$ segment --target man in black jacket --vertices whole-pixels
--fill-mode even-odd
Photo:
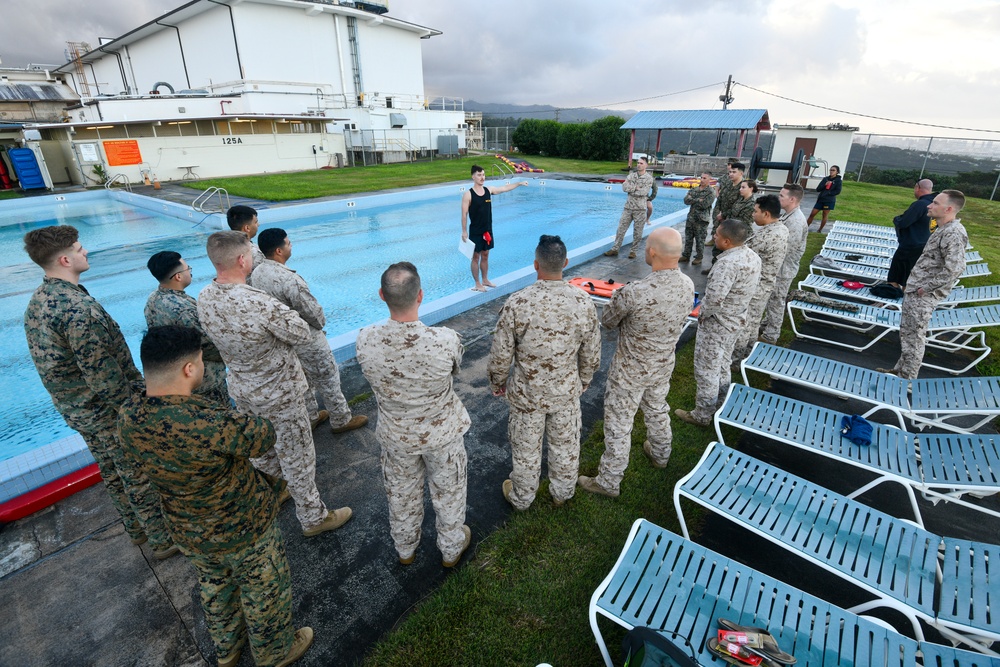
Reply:
[[[930,218],[927,212],[928,206],[934,199],[933,182],[927,178],[918,181],[914,187],[915,200],[903,214],[896,216],[893,221],[898,240],[898,247],[892,259],[887,278],[887,282],[898,288],[904,287],[912,269],[919,258],[930,235]]]

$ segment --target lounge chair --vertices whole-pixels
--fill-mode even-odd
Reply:
[[[895,234],[878,236],[868,236],[847,232],[830,232],[825,239],[824,246],[832,249],[852,251],[854,245],[878,249],[880,253],[866,253],[869,254],[881,254],[888,250],[891,256],[898,247],[898,241]],[[966,250],[972,250],[971,244],[967,244]],[[885,229],[883,226],[878,229]]]
[[[964,493],[991,494],[1000,492],[1000,435],[915,434],[887,425],[872,423],[872,441],[870,445],[858,445],[840,435],[841,421],[846,414],[733,383],[723,405],[714,417],[718,440],[724,443],[721,426],[728,425],[844,463],[872,473],[876,479],[847,495],[854,498],[886,482],[898,483],[907,495],[916,521],[922,528],[923,520],[915,496],[915,490],[931,502],[946,501],[999,518],[1000,512],[964,500]]]
[[[990,602],[1000,595],[1000,577],[992,576],[991,566],[1000,556],[1000,547],[964,540],[944,538],[723,445],[711,443],[694,469],[676,484],[673,499],[684,537],[689,537],[680,498],[689,499],[877,597],[849,609],[857,614],[880,606],[896,610],[908,619],[917,639],[923,641],[922,620],[952,640],[977,650],[1000,658],[989,646],[1000,639],[1000,618],[991,613]]]
[[[996,667],[996,661],[977,653],[908,638],[874,620],[844,610],[685,539],[643,519],[635,520],[618,560],[592,596],[589,609],[591,627],[605,664],[611,667],[613,663],[597,621],[598,614],[627,629],[640,626],[654,628],[682,646],[685,642],[700,665],[722,664],[705,647],[707,638],[716,634],[718,618],[725,618],[746,626],[766,627],[781,648],[796,657],[798,667],[827,667],[852,665],[878,667],[912,667],[921,663],[926,667]]]
[[[844,276],[850,276],[854,280],[867,284],[873,284],[877,282],[884,282],[888,276],[888,268],[877,267],[854,263],[844,262],[831,258],[840,265],[839,269],[828,268],[810,264],[810,273],[822,275],[834,274]],[[960,276],[960,279],[988,276],[991,272],[986,262],[967,264],[966,268]]]
[[[909,382],[896,376],[785,348],[759,342],[754,345],[749,356],[740,363],[744,385],[749,385],[747,371],[757,371],[778,379],[847,399],[854,398],[874,406],[861,416],[867,418],[882,410],[891,412],[902,429],[906,429],[905,418],[914,422],[919,429],[931,426],[959,433],[973,432],[1000,415],[1000,377],[973,377],[917,379]],[[975,423],[969,423],[969,418],[976,418]]]
[[[892,254],[884,255],[876,255],[841,251],[824,247],[819,254],[833,260],[840,264],[871,266],[881,268],[888,269],[891,264]],[[978,251],[967,251],[965,254],[965,260],[967,264],[981,262],[982,258]]]
[[[899,330],[902,312],[863,304],[845,304],[857,307],[855,313],[833,307],[792,300],[787,305],[791,327],[796,336],[858,351],[866,350],[890,333]],[[981,306],[937,310],[932,314],[928,327],[927,344],[929,348],[950,352],[969,352],[977,356],[960,370],[936,365],[924,359],[921,365],[957,375],[968,371],[990,354],[991,348],[987,345],[982,328],[1000,325],[1000,305],[985,305]],[[793,316],[797,310],[806,321],[820,321],[825,324],[864,333],[873,333],[874,337],[861,344],[805,333],[800,330]]]
[[[893,226],[880,225],[843,221],[835,221],[830,231],[831,234],[845,234],[864,237],[897,240],[896,230]]]
[[[811,274],[797,284],[800,289],[814,291],[819,294],[850,298],[871,303],[880,307],[899,308],[903,298],[893,299],[872,295],[868,286],[854,290],[841,286],[841,279]],[[960,304],[976,304],[1000,301],[1000,285],[994,285],[975,287],[965,287],[957,285],[948,296],[939,304],[938,308],[952,308]]]

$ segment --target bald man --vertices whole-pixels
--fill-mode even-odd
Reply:
[[[914,194],[915,200],[903,214],[895,217],[893,221],[898,241],[898,247],[893,256],[886,281],[899,288],[904,287],[931,234],[928,208],[935,198],[933,191],[934,183],[929,179],[921,179],[914,185]]]
[[[667,397],[675,361],[675,349],[685,321],[693,307],[694,289],[692,280],[677,269],[683,246],[681,235],[674,228],[658,228],[649,234],[645,249],[645,261],[653,270],[645,279],[629,283],[615,292],[602,314],[601,321],[606,328],[619,330],[618,346],[610,366],[605,393],[605,448],[596,477],[580,476],[577,483],[583,490],[611,497],[619,496],[621,482],[629,461],[633,423],[637,410],[643,409],[648,438],[642,448],[654,468],[665,468],[671,453],[672,434]]]

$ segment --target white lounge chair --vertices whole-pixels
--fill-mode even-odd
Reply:
[[[843,287],[839,278],[811,274],[797,284],[800,290],[810,290],[823,295],[830,295],[868,302],[877,306],[897,309],[901,306],[902,298],[892,299],[871,294],[870,288],[866,286],[856,290]],[[976,287],[964,287],[957,284],[950,294],[939,304],[938,308],[952,308],[958,305],[988,303],[1000,301],[1000,285],[992,285]]]

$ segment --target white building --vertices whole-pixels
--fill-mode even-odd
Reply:
[[[800,183],[805,187],[815,186],[820,179],[828,175],[828,168],[835,165],[840,167],[842,176],[847,163],[854,134],[859,128],[840,124],[832,124],[825,126],[799,125],[777,125],[773,126],[774,140],[771,151],[770,162],[793,162],[800,149],[804,151],[806,163]],[[781,187],[790,177],[788,172],[783,170],[769,169],[766,186]],[[809,158],[814,158],[815,167],[809,165]]]
[[[54,70],[80,94],[79,104],[68,107],[63,122],[37,125],[42,137],[37,147],[55,183],[93,181],[95,164],[110,174],[121,173],[133,183],[152,173],[162,180],[299,170],[375,161],[397,161],[435,153],[455,154],[465,146],[462,100],[427,100],[423,91],[421,40],[441,34],[435,30],[389,17],[384,3],[341,0],[194,0],[130,32],[92,48],[74,48],[68,63]]]

